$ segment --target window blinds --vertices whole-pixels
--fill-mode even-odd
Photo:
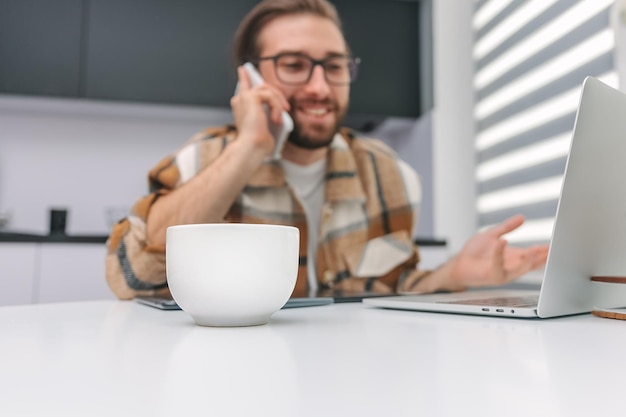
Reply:
[[[511,215],[519,213],[526,215],[526,224],[506,237],[510,242],[525,245],[547,242],[550,238],[582,82],[590,74],[613,86],[618,85],[613,56],[615,42],[609,19],[613,0],[476,0],[472,24],[475,37],[473,52],[475,71],[474,76],[476,139],[475,145],[477,166],[476,173],[478,226],[483,228],[503,220]]]

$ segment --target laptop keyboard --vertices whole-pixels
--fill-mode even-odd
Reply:
[[[538,295],[531,295],[533,296],[513,297],[492,297],[488,298],[474,299],[451,301],[444,301],[440,303],[453,304],[476,305],[503,307],[529,307],[536,306],[538,302]]]

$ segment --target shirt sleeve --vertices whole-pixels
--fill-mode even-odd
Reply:
[[[130,299],[137,295],[157,295],[169,293],[166,282],[165,265],[165,249],[163,245],[150,245],[146,235],[146,222],[150,209],[158,198],[172,191],[177,185],[180,175],[175,156],[171,156],[162,160],[149,174],[150,193],[137,201],[133,207],[129,216],[119,222],[114,226],[107,242],[106,269],[106,278],[109,286],[116,296],[121,299]]]
[[[146,233],[147,218],[154,203],[160,198],[185,183],[218,157],[229,139],[233,138],[233,127],[225,127],[208,129],[193,136],[178,152],[165,158],[150,171],[148,176],[149,194],[139,199],[132,208],[129,216],[119,222],[114,226],[107,242],[107,252],[105,266],[107,283],[115,295],[121,299],[130,299],[138,295],[169,295],[166,279],[165,258],[165,246],[152,244]]]

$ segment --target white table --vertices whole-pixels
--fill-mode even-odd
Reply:
[[[599,318],[590,315],[544,320],[511,319],[381,310],[355,303],[278,311],[268,325],[245,328],[205,328],[194,325],[190,317],[182,311],[162,311],[130,302],[101,301],[7,307],[0,308],[0,416],[152,416],[506,416],[613,416],[626,414],[626,322]]]

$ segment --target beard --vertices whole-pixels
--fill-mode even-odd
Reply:
[[[331,127],[320,124],[310,124],[305,127],[300,124],[294,114],[290,114],[294,123],[294,128],[289,135],[287,140],[294,145],[305,149],[314,150],[329,146],[342,124],[348,108],[340,109],[338,104],[334,100],[326,99],[318,102],[329,105],[336,117],[335,124]],[[291,108],[295,110],[298,103],[295,98],[291,97],[289,101]]]

